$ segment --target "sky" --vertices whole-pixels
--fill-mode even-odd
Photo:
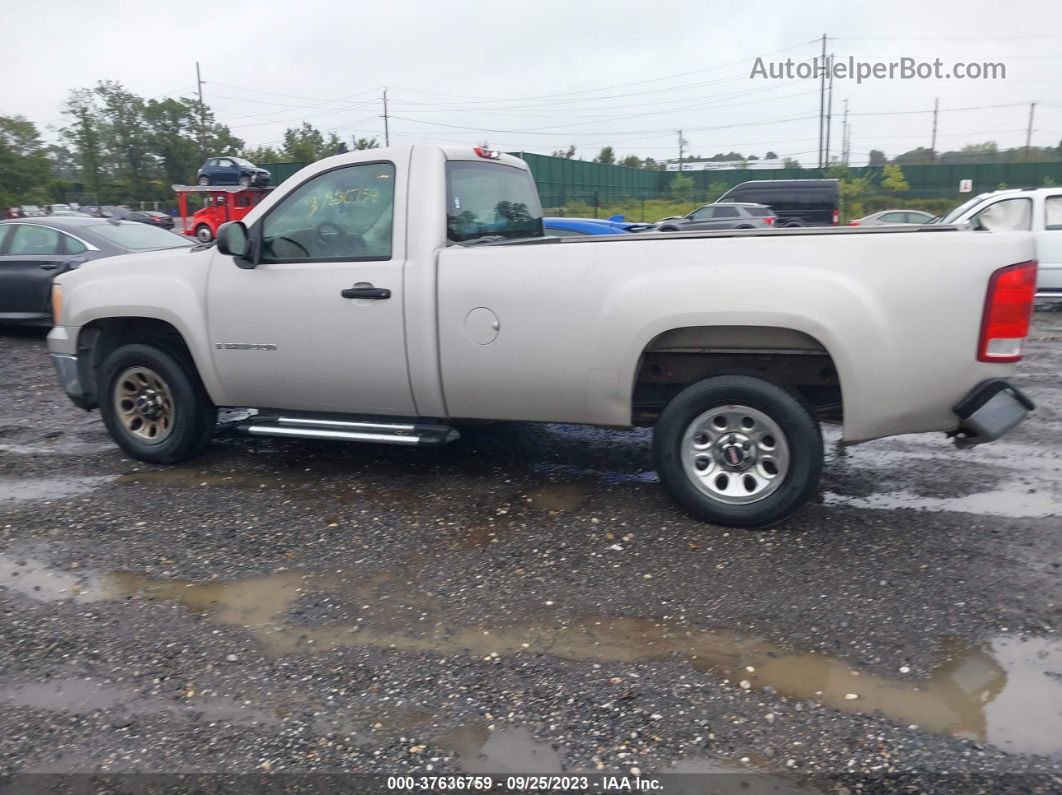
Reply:
[[[249,145],[279,144],[285,128],[306,121],[348,140],[354,135],[384,137],[382,90],[387,87],[391,144],[487,142],[497,149],[546,153],[575,144],[578,156],[590,160],[602,146],[658,160],[678,157],[678,129],[688,142],[687,153],[706,156],[733,150],[762,157],[768,151],[815,166],[819,155],[819,80],[751,78],[756,59],[807,61],[821,51],[823,34],[837,60],[883,61],[940,59],[948,72],[957,61],[1004,63],[1006,79],[834,80],[830,152],[840,153],[845,99],[849,110],[851,164],[862,164],[871,148],[893,155],[931,142],[934,99],[939,98],[938,151],[993,139],[1003,148],[1025,145],[1031,102],[1035,102],[1032,145],[1057,146],[1062,138],[1062,2],[1052,0],[891,1],[887,3],[666,0],[537,0],[525,4],[476,0],[352,2],[254,0],[181,5],[114,0],[0,1],[0,115],[23,115],[37,123],[47,140],[55,140],[67,91],[111,78],[144,97],[193,96],[199,61],[205,101]]]

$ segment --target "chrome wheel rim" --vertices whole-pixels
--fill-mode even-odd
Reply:
[[[154,444],[161,443],[172,433],[175,416],[175,410],[171,391],[166,381],[154,371],[146,367],[138,366],[125,369],[116,381],[113,392],[114,406],[118,417],[126,431],[138,440]]]
[[[201,226],[196,231],[196,238],[202,242],[209,243],[214,238],[209,228],[205,226]]]
[[[681,452],[684,471],[693,485],[713,500],[732,505],[748,504],[762,500],[777,490],[784,480],[790,465],[788,441],[778,424],[763,412],[747,406],[733,404],[714,407],[698,416],[688,425],[681,441]]]

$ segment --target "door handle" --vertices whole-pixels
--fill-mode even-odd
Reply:
[[[341,296],[350,299],[362,299],[383,300],[391,298],[391,291],[386,288],[376,288],[371,286],[357,286],[341,290]]]
[[[43,270],[53,270],[58,268],[62,263],[56,262],[45,262],[38,265]]]

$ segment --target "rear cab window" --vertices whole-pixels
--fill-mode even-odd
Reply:
[[[447,162],[447,240],[452,243],[462,243],[497,237],[514,239],[544,236],[542,212],[536,188],[529,171],[499,163],[452,160]]]

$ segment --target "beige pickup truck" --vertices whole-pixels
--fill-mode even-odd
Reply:
[[[839,423],[848,443],[901,433],[946,432],[965,444],[994,440],[1020,422],[1033,405],[1006,380],[1023,354],[1036,278],[1034,243],[1030,234],[963,231],[941,226],[660,233],[582,238],[544,236],[540,204],[531,175],[522,160],[479,148],[418,145],[348,153],[313,163],[288,180],[244,219],[221,228],[216,245],[111,258],[89,264],[56,280],[50,349],[64,388],[78,406],[99,409],[113,438],[132,457],[160,464],[182,461],[202,452],[214,432],[218,406],[259,409],[239,430],[248,435],[416,445],[443,444],[460,438],[455,426],[465,419],[654,426],[654,456],[662,484],[690,514],[723,525],[758,527],[781,521],[804,503],[817,487],[824,457],[819,422]]]

